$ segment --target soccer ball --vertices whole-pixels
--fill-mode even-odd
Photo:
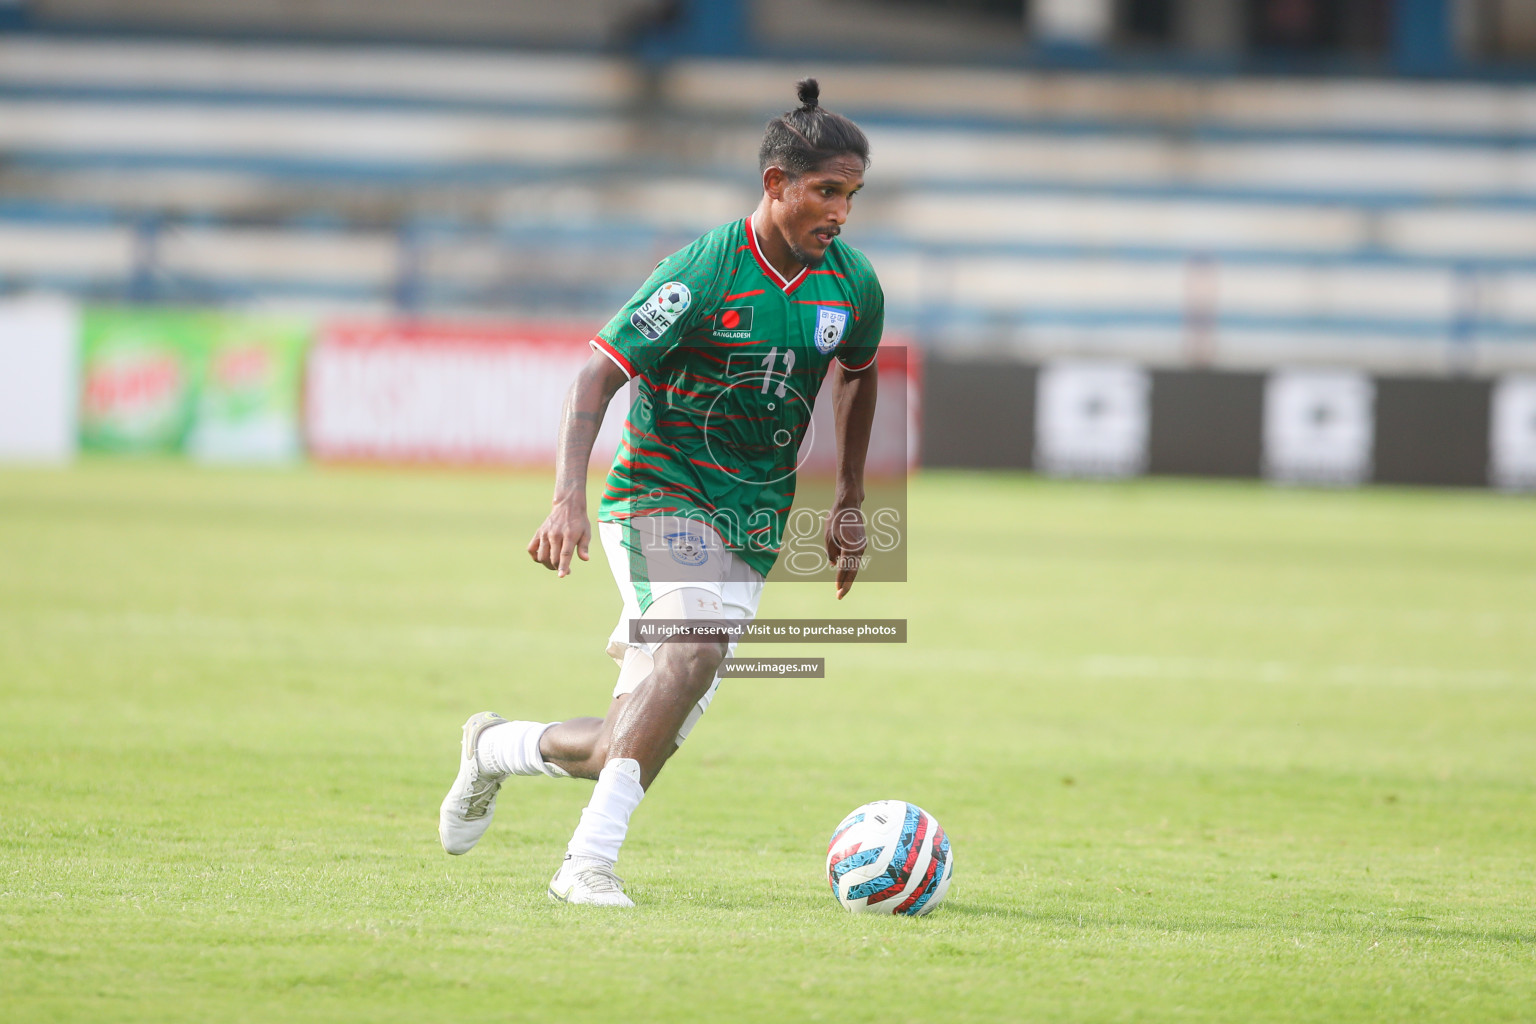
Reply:
[[[900,800],[882,800],[860,806],[843,819],[834,832],[828,846],[827,875],[834,897],[850,912],[886,913],[919,916],[931,912],[945,897],[953,871],[953,858],[949,840],[937,820],[917,806]]]

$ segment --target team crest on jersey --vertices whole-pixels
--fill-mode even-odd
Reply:
[[[701,566],[708,560],[708,553],[703,537],[685,531],[666,535],[665,537],[674,560],[681,564],[689,566]]]
[[[818,306],[815,333],[815,342],[817,350],[824,355],[830,353],[836,348],[843,338],[849,316],[847,311],[831,307]]]
[[[714,317],[712,335],[719,337],[742,339],[750,338],[752,329],[754,308],[750,305],[721,308]]]
[[[681,282],[671,281],[660,286],[631,316],[630,322],[647,340],[656,341],[678,320],[691,304],[691,293],[688,287]]]

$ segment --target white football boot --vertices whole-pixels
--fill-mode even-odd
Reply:
[[[549,884],[548,895],[552,900],[569,904],[623,907],[634,907],[634,903],[623,891],[623,881],[616,876],[612,866],[601,860],[586,858],[573,858],[568,854],[561,867]]]
[[[487,772],[481,767],[476,754],[476,746],[480,736],[486,729],[506,723],[505,719],[493,712],[481,712],[470,717],[463,726],[461,762],[457,777],[441,805],[439,832],[441,844],[447,853],[460,856],[472,849],[491,824],[497,793],[506,775]]]

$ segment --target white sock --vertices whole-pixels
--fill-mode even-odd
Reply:
[[[567,853],[570,858],[592,858],[614,865],[626,835],[630,817],[645,794],[640,782],[640,766],[634,758],[613,758],[607,762],[600,773],[594,792],[568,845]]]
[[[476,748],[476,755],[482,770],[494,774],[530,775],[564,773],[554,766],[544,762],[539,749],[540,738],[552,723],[540,723],[524,721],[511,721],[486,729],[479,737]]]

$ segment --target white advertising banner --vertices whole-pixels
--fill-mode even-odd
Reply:
[[[1036,0],[1026,8],[1033,33],[1044,42],[1059,44],[1073,44],[1093,47],[1104,44],[1114,26],[1114,3],[1110,0]]]
[[[562,402],[570,384],[591,354],[585,335],[531,329],[381,325],[332,325],[323,331],[310,356],[305,392],[307,442],[316,458],[338,461],[407,461],[547,465],[553,457]],[[594,450],[594,461],[611,461],[629,397],[627,388],[617,393]]]
[[[1359,484],[1371,476],[1374,435],[1374,384],[1368,376],[1356,370],[1278,370],[1266,380],[1264,414],[1264,464],[1266,477],[1281,482],[1337,485]]]
[[[57,463],[71,461],[77,450],[79,317],[77,309],[66,300],[42,297],[0,301],[0,462]]]
[[[1037,470],[1051,475],[1093,477],[1122,477],[1140,474],[1147,465],[1150,377],[1144,368],[1123,362],[1055,362],[1042,367],[1038,376],[1034,464]]]
[[[1536,489],[1536,376],[1512,376],[1499,379],[1493,390],[1491,413],[1491,451],[1490,482],[1496,487],[1508,489]]]

